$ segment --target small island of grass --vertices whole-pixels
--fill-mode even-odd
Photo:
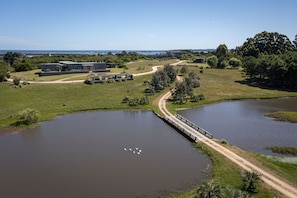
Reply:
[[[297,112],[292,112],[278,111],[280,112],[275,112],[268,114],[266,114],[266,116],[271,117],[278,121],[282,121],[294,123],[297,123]]]
[[[268,149],[275,153],[283,154],[294,155],[292,156],[297,156],[297,148],[293,147],[277,146],[271,146],[273,147],[269,147],[265,148]]]

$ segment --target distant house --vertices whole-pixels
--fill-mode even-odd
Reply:
[[[206,63],[206,59],[204,58],[198,58],[196,59],[192,62],[199,63]]]
[[[93,72],[109,72],[110,70],[105,69],[108,68],[114,68],[116,65],[112,63],[98,62],[82,62],[64,61],[60,61],[57,63],[47,63],[41,64],[41,71],[39,75],[55,75],[69,73],[87,73],[92,71]]]

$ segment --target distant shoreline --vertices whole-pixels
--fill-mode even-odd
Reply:
[[[177,49],[173,50],[0,50],[0,55],[3,55],[7,53],[8,52],[17,52],[29,55],[35,55],[54,54],[74,54],[78,55],[81,54],[85,55],[90,54],[88,55],[105,54],[111,53],[113,54],[122,53],[123,51],[130,52],[135,52],[140,54],[149,55],[163,54],[167,52],[174,52],[184,50],[190,50],[194,52],[205,52],[212,51],[215,49]]]

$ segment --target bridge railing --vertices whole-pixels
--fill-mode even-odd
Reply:
[[[176,118],[177,118],[185,123],[189,126],[191,127],[200,133],[211,139],[213,138],[213,135],[209,132],[195,124],[189,120],[178,114],[176,114]]]
[[[197,137],[192,135],[192,134],[187,132],[187,130],[186,130],[181,126],[173,121],[167,117],[166,116],[161,118],[170,125],[177,129],[177,130],[181,132],[181,134],[188,138],[189,139],[195,142],[197,141]]]

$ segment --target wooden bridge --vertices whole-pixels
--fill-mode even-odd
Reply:
[[[189,120],[178,114],[175,116],[168,111],[166,107],[166,99],[172,94],[169,92],[163,96],[160,100],[158,105],[164,116],[160,116],[156,114],[168,124],[177,130],[184,136],[189,139],[195,142],[199,141],[208,140],[213,138],[213,135],[209,132],[195,124]]]
[[[186,123],[186,124],[194,129],[200,133],[211,139],[213,138],[213,135],[209,132],[195,124],[190,121],[179,114],[176,114],[176,118],[177,118],[182,121]]]
[[[209,132],[195,124],[190,121],[182,116],[178,114],[175,116],[166,116],[162,117],[157,114],[155,114],[168,124],[175,129],[182,135],[188,139],[192,141],[196,142],[202,139],[212,139],[213,137],[213,135]],[[180,122],[175,122],[178,121]]]

